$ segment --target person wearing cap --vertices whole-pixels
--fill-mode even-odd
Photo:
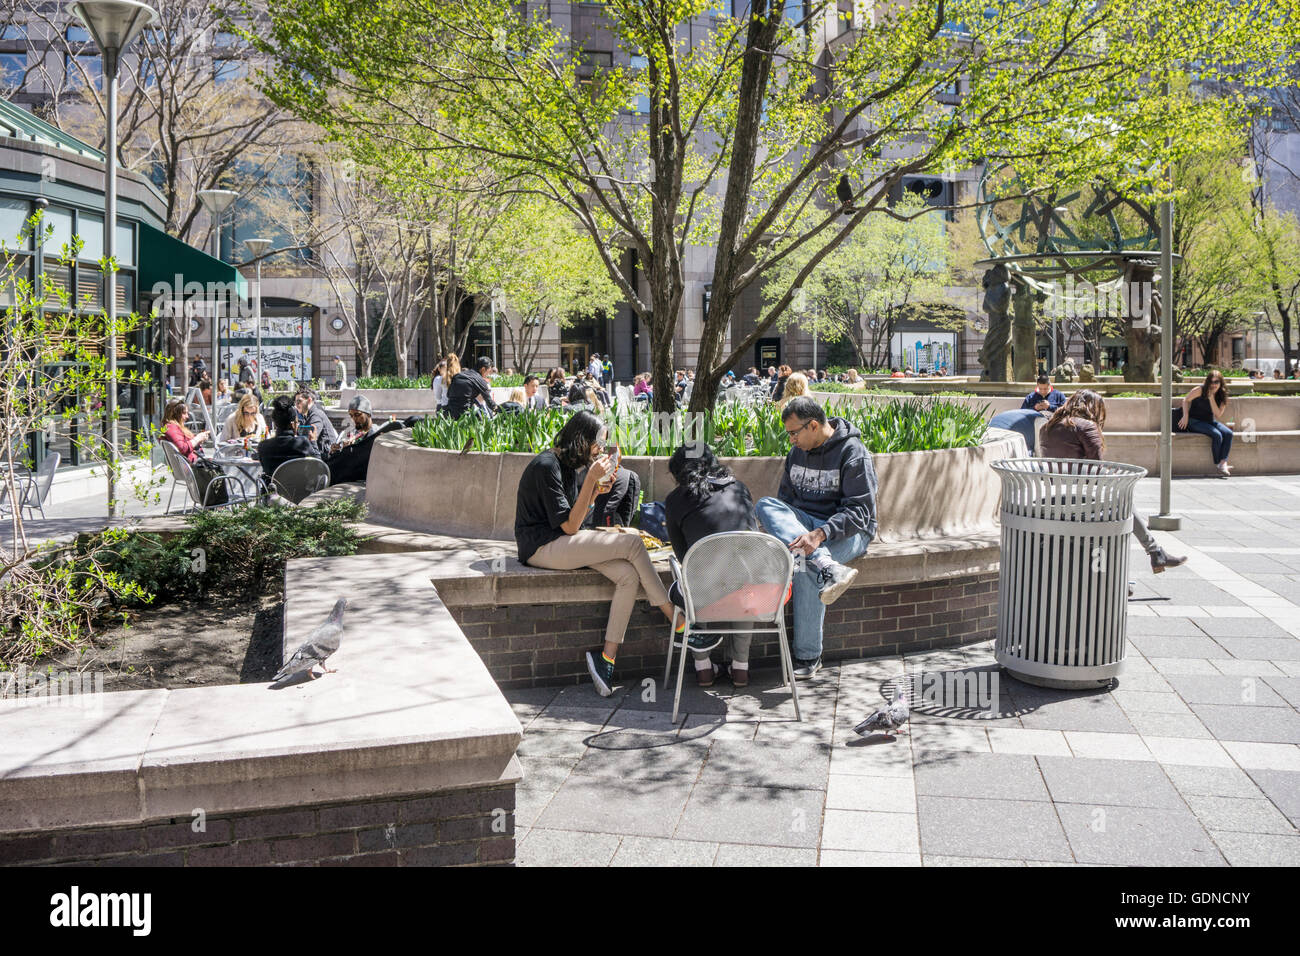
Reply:
[[[372,405],[369,399],[363,395],[356,395],[349,404],[348,411],[351,422],[338,436],[338,441],[331,446],[331,451],[336,452],[340,449],[372,434],[378,430],[373,422],[372,413]]]
[[[446,414],[454,419],[458,419],[476,403],[481,403],[494,413],[499,410],[492,397],[491,389],[485,377],[492,364],[491,359],[485,356],[479,358],[475,364],[475,370],[464,369],[453,377],[447,391],[447,399]]]

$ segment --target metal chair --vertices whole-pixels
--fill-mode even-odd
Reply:
[[[784,621],[784,608],[790,593],[794,563],[793,554],[778,539],[760,532],[738,531],[715,534],[701,539],[688,550],[680,565],[675,557],[669,561],[684,602],[685,631],[679,636],[675,634],[680,608],[675,608],[669,634],[668,656],[664,674],[665,687],[669,679],[674,649],[681,649],[674,701],[673,722],[677,720],[689,638],[694,630],[707,630],[710,634],[777,633],[783,678],[790,686],[797,720],[802,720],[797,688]],[[713,622],[733,623],[742,621],[754,623],[752,629],[702,627]]]
[[[47,453],[41,464],[35,473],[20,465],[14,469],[14,481],[18,496],[17,508],[28,512],[28,518],[34,517],[34,511],[39,510],[42,518],[46,517],[43,506],[50,493],[57,468],[61,461],[61,453],[51,451]],[[9,511],[14,509],[7,503],[8,487],[0,482],[0,510]]]
[[[185,487],[188,495],[194,506],[206,510],[212,507],[232,506],[252,500],[244,493],[239,480],[231,475],[224,474],[213,477],[204,490],[200,492],[198,481],[191,465],[172,443],[164,439],[159,441],[175,481],[172,487],[165,513],[169,513],[176,485],[180,484]],[[210,504],[213,489],[223,485],[227,488],[227,501],[217,505]],[[235,494],[230,494],[233,487]]]
[[[330,482],[329,468],[322,459],[307,457],[287,461],[276,467],[270,479],[272,489],[281,496],[296,505],[310,495],[329,486]]]

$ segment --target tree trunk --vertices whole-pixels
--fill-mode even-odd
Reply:
[[[1152,324],[1159,322],[1163,326],[1159,298],[1154,289],[1154,269],[1148,265],[1129,266],[1123,285],[1123,301],[1126,314],[1125,338],[1128,349],[1128,360],[1125,364],[1123,375],[1125,382],[1151,382],[1155,380],[1155,367],[1160,336],[1151,334],[1150,328],[1134,328],[1133,319],[1149,317]]]

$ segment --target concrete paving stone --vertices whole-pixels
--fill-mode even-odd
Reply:
[[[759,845],[817,848],[819,839],[824,796],[822,791],[727,786],[723,787],[700,784],[694,788],[675,834],[675,838]]]
[[[1178,657],[1203,659],[1223,657],[1225,648],[1201,632],[1194,630],[1176,635],[1129,635],[1129,640],[1147,659]]]
[[[1273,662],[1245,659],[1229,658],[1211,659],[1211,664],[1222,674],[1230,676],[1280,677],[1285,675]]]
[[[1174,675],[1168,679],[1180,697],[1190,704],[1202,703],[1235,706],[1285,706],[1285,701],[1274,692],[1260,677],[1233,675],[1211,676],[1207,675]]]
[[[693,673],[688,673],[685,677],[678,712],[706,715],[722,715],[728,712],[730,698],[720,692],[725,680],[720,677],[713,688],[707,689],[698,688]],[[665,687],[658,686],[657,678],[652,686],[646,687],[639,685],[621,699],[618,712],[665,712],[671,715],[675,691],[675,674],[674,682]]]
[[[910,725],[913,750],[939,750],[969,752],[991,752],[987,732],[984,728],[959,725],[953,722],[936,724]]]
[[[759,724],[759,720],[721,720],[713,716],[688,715],[684,721],[678,735],[680,739],[701,741],[707,743],[717,740],[753,740]]]
[[[1246,867],[1300,867],[1300,834],[1285,835],[1211,831],[1211,835],[1230,865]]]
[[[1129,712],[1127,715],[1135,730],[1144,737],[1151,736],[1198,738],[1208,739],[1213,736],[1190,711],[1186,714],[1176,714]]]
[[[581,756],[587,748],[587,741],[590,735],[582,732],[537,731],[525,733],[517,750],[517,754],[522,758],[545,757]]]
[[[626,836],[623,840],[610,865],[617,867],[705,867],[712,866],[720,845],[715,843],[632,836]]]
[[[1234,619],[1230,618],[1203,618],[1196,621],[1196,627],[1212,638],[1289,638],[1287,632],[1271,621],[1259,618]],[[1213,655],[1203,655],[1208,657]]]
[[[775,847],[734,844],[720,844],[718,853],[714,863],[714,867],[763,867],[767,868],[812,867],[817,866],[817,851],[813,849],[802,849],[786,847]]]
[[[516,831],[525,830],[532,827],[554,795],[555,790],[531,789],[525,789],[521,788],[516,790],[514,817]]]
[[[569,775],[579,760],[579,755],[573,755],[553,757],[536,756],[521,759],[523,777],[517,785],[517,789],[535,789],[553,791],[559,787]]]
[[[1273,802],[1283,814],[1287,816],[1293,825],[1300,826],[1300,772],[1253,769],[1248,774],[1265,796]]]
[[[607,778],[574,774],[564,782],[535,825],[544,828],[668,837],[672,835],[691,790],[690,781],[664,780],[611,781]]]
[[[1133,734],[1102,733],[1086,731],[1066,731],[1065,736],[1075,757],[1141,761],[1154,761],[1154,757],[1146,747],[1139,735]]]
[[[503,692],[513,711],[524,728],[551,703],[557,692],[556,688],[522,688]]]
[[[1126,713],[1137,711],[1175,715],[1189,715],[1190,711],[1179,695],[1171,691],[1143,691],[1118,689],[1111,692],[1111,696]]]
[[[830,767],[830,747],[826,744],[772,741],[757,739],[753,741],[717,741],[712,744],[699,781],[703,786],[735,786],[825,790]]]
[[[1057,803],[1143,807],[1181,807],[1182,800],[1161,767],[1154,763],[1107,759],[1068,758],[1043,756],[1036,758],[1051,799]]]
[[[802,721],[778,719],[774,720],[765,719],[760,721],[754,738],[757,742],[803,744],[830,746],[833,740],[833,724],[829,721],[813,722],[806,719]]]
[[[1267,661],[1274,663],[1284,660],[1300,660],[1300,640],[1289,638],[1223,638],[1218,641],[1231,656],[1241,659]]]
[[[1079,697],[1064,697],[1055,700],[1045,699],[1040,703],[1028,705],[1020,717],[1023,726],[1029,729],[1106,732],[1121,734],[1134,733],[1133,725],[1116,702],[1107,694],[1093,694]]]
[[[1250,799],[1205,795],[1185,795],[1187,804],[1205,827],[1213,831],[1229,831],[1259,833],[1296,834],[1296,828],[1291,822],[1273,803],[1266,799]]]
[[[1071,750],[1062,731],[996,727],[989,729],[989,739],[993,753],[1020,754],[1044,754],[1070,756]]]
[[[589,679],[585,679],[581,684],[564,686],[555,693],[550,706],[563,709],[578,708],[591,708],[611,711],[623,703],[628,694],[629,687],[616,685],[610,697],[601,697],[594,689]]]
[[[1149,661],[1157,673],[1165,677],[1180,674],[1195,674],[1214,675],[1220,673],[1210,660],[1206,659],[1186,658],[1165,658],[1153,657]]]
[[[1164,692],[1171,689],[1165,677],[1160,674],[1143,658],[1130,657],[1125,663],[1124,670],[1113,687],[1112,693],[1119,690],[1149,692]],[[1130,666],[1137,660],[1141,660],[1146,669],[1142,671],[1136,671]]]
[[[1272,676],[1265,675],[1263,679],[1264,683],[1293,707],[1300,708],[1300,677]]]
[[[1209,704],[1191,704],[1192,709],[1218,740],[1223,740],[1300,744],[1300,714],[1290,707],[1264,707],[1255,705],[1229,706]]]
[[[671,745],[646,747],[639,749],[604,749],[592,745],[572,769],[573,774],[604,777],[621,780],[669,779],[692,783],[698,775],[709,749],[709,744],[675,739]]]
[[[673,721],[671,711],[633,710],[621,707],[609,719],[603,728],[606,732],[622,730],[633,730],[649,732],[657,732],[675,736],[678,729],[685,719],[685,713],[679,713],[676,721]]]
[[[886,777],[831,773],[828,779],[826,805],[828,809],[892,812],[915,814],[916,810],[916,790],[914,780],[908,777]]]
[[[1218,741],[1212,739],[1162,735],[1143,735],[1143,742],[1161,765],[1178,764],[1215,767],[1226,767],[1233,766],[1232,759]]]
[[[924,867],[1025,867],[1025,862],[1020,860],[932,855],[925,855],[922,859]]]
[[[922,855],[1013,859],[1072,860],[1069,846],[1051,803],[933,796],[918,796]]]
[[[614,712],[613,707],[562,707],[552,704],[532,721],[529,728],[530,732],[574,732],[593,733],[601,730]]]
[[[919,866],[919,853],[917,817],[913,814],[827,809],[822,826],[821,847],[823,854],[828,850],[848,850],[862,852],[916,854]]]
[[[1164,770],[1177,790],[1184,795],[1201,795],[1253,799],[1261,799],[1262,791],[1246,772],[1235,766],[1198,766],[1179,764],[1165,764]]]
[[[830,769],[832,773],[870,776],[913,777],[912,751],[909,741],[904,737],[892,739],[880,736],[865,739],[855,736],[850,740],[835,744],[831,751]]]
[[[1034,757],[1022,754],[990,753],[965,753],[950,751],[918,750],[914,752],[916,794],[930,796],[978,797],[990,799],[1046,801],[1050,799]]]
[[[542,829],[534,827],[527,834],[524,840],[516,845],[516,863],[520,866],[571,867],[582,866],[608,866],[617,851],[622,837],[618,834]]]
[[[1250,771],[1257,770],[1300,771],[1300,747],[1293,744],[1266,743],[1232,740],[1219,741],[1241,768]]]
[[[824,849],[820,852],[820,867],[886,868],[899,867],[920,867],[922,863],[919,852],[907,853],[879,852]]]
[[[1058,804],[1057,808],[1075,858],[1081,862],[1142,866],[1223,866],[1226,862],[1194,815],[1186,807],[1166,808]]]
[[[1154,617],[1130,617],[1127,623],[1127,634],[1130,641],[1137,646],[1137,638],[1203,635],[1190,619],[1156,616]],[[1149,656],[1144,650],[1144,656]]]
[[[1289,677],[1300,677],[1300,661],[1294,661],[1282,660],[1271,663]]]

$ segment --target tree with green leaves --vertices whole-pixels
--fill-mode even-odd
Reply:
[[[812,272],[861,225],[888,215],[905,176],[966,169],[984,162],[1012,165],[1029,192],[1103,179],[1130,194],[1163,188],[1165,166],[1214,141],[1241,113],[1238,101],[1164,95],[1161,84],[1195,62],[1201,75],[1267,85],[1296,60],[1300,23],[1287,0],[1117,0],[1103,4],[1009,0],[934,0],[864,6],[846,31],[833,2],[813,0],[798,23],[786,18],[782,2],[754,0],[735,18],[719,14],[712,0],[610,0],[604,8],[615,65],[590,69],[600,59],[539,11],[498,0],[349,0],[323,5],[311,0],[269,0],[270,28],[257,43],[274,63],[264,87],[271,99],[361,149],[397,156],[450,152],[468,165],[491,157],[503,183],[549,197],[581,221],[616,284],[650,334],[656,407],[670,408],[674,341],[686,289],[687,259],[696,249],[713,250],[710,305],[701,332],[693,411],[707,406],[725,369],[745,362],[759,338],[783,315]],[[744,292],[795,254],[806,260],[758,318],[753,332],[724,347],[734,308]],[[645,274],[644,287],[624,271],[624,249],[633,249]],[[435,104],[436,118],[413,110],[411,104]]]
[[[620,291],[608,277],[588,236],[562,208],[536,196],[521,196],[512,201],[463,267],[462,279],[469,290],[486,299],[499,292],[503,311],[498,311],[513,355],[513,367],[524,373],[532,369],[547,330],[569,328],[575,315],[596,314],[612,317],[620,301]]]

